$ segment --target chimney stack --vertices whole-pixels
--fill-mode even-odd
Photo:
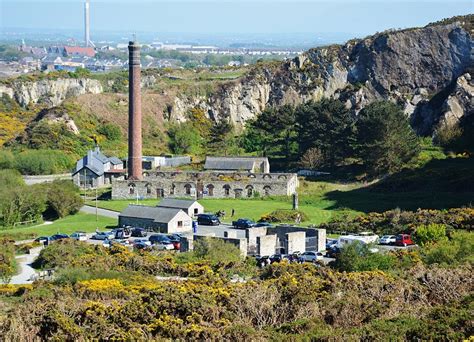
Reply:
[[[84,31],[85,37],[84,35],[85,42],[85,46],[88,47],[90,46],[90,4],[89,0],[86,0],[84,4],[84,25],[85,33]]]
[[[128,46],[129,52],[129,121],[128,154],[128,179],[141,180],[142,178],[142,125],[141,102],[141,82],[140,47],[136,41],[130,41]]]

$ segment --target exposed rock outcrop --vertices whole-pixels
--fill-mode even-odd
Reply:
[[[454,95],[447,101],[444,111],[440,109],[454,82],[467,71],[472,62],[471,53],[473,43],[468,29],[460,22],[434,24],[423,28],[384,32],[361,40],[353,40],[341,46],[337,45],[313,49],[294,59],[277,65],[258,65],[247,76],[240,80],[221,87],[216,93],[199,101],[195,99],[179,99],[179,106],[173,106],[171,117],[184,118],[186,111],[197,105],[206,110],[212,119],[229,118],[237,125],[242,125],[249,119],[254,117],[267,107],[288,104],[298,104],[311,100],[318,100],[323,97],[339,98],[356,113],[365,106],[375,100],[384,99],[396,102],[403,107],[407,115],[414,117],[412,121],[420,133],[429,134],[434,124],[438,122],[443,111],[447,118],[457,117],[466,113],[468,102],[466,96]],[[464,93],[472,93],[472,89],[464,88]]]
[[[103,93],[103,88],[100,82],[96,80],[84,78],[79,79],[69,78],[60,78],[53,80],[47,79],[35,81],[14,81],[8,86],[0,86],[0,96],[5,94],[14,99],[22,106],[24,107],[30,104],[34,104],[41,103],[51,107],[60,105],[67,97],[73,97],[88,93],[95,94]]]

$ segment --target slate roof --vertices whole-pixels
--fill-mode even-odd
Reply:
[[[129,205],[125,210],[121,212],[119,216],[123,217],[127,217],[147,219],[151,219],[158,223],[168,223],[182,210],[180,209],[171,208],[155,207],[136,205]]]
[[[196,201],[194,200],[183,200],[179,199],[165,198],[167,199],[162,199],[160,203],[156,207],[167,208],[189,209]]]
[[[244,158],[240,157],[238,158],[226,157],[206,157],[204,168],[208,170],[252,170],[254,166],[256,160],[253,158]]]
[[[108,157],[108,161],[112,164],[115,165],[119,165],[123,163],[122,160],[118,159],[120,158],[115,157],[111,157],[109,159]]]
[[[101,176],[107,171],[104,166],[108,162],[114,165],[118,165],[123,164],[121,160],[115,157],[109,158],[102,153],[98,147],[96,149],[88,151],[87,155],[85,156],[76,163],[76,167],[72,174],[76,174],[79,172],[85,167],[89,169],[99,176]]]

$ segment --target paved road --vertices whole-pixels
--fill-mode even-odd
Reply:
[[[120,213],[115,211],[99,208],[97,209],[98,215],[107,217],[114,218],[118,219],[119,214]],[[93,206],[85,205],[79,210],[82,212],[90,214],[96,214],[96,208]]]
[[[27,284],[32,283],[36,276],[36,271],[31,267],[31,263],[36,259],[40,252],[33,254],[20,255],[16,257],[18,263],[20,268],[20,273],[11,278],[10,284]]]
[[[29,185],[44,183],[48,182],[52,182],[59,179],[66,180],[71,180],[72,178],[71,174],[67,174],[62,174],[48,175],[28,176],[23,176],[23,178],[26,184]]]

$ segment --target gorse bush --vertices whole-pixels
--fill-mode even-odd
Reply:
[[[432,243],[438,242],[447,238],[446,235],[446,226],[442,224],[429,224],[427,225],[422,225],[416,228],[415,235],[414,233],[415,242],[420,245],[423,246],[427,244]]]

